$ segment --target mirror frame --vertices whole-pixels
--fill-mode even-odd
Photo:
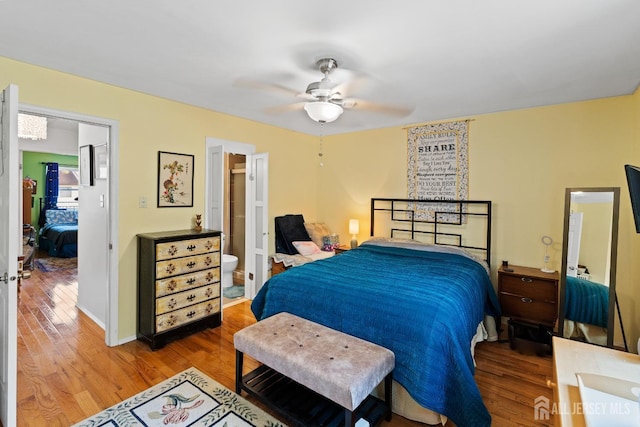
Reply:
[[[613,347],[614,329],[615,325],[616,293],[615,287],[616,283],[617,261],[618,231],[619,215],[620,187],[590,187],[588,188],[566,188],[565,193],[564,219],[563,232],[562,257],[562,265],[560,274],[559,299],[558,335],[563,338],[564,331],[565,309],[566,297],[565,293],[566,283],[568,244],[569,220],[571,209],[571,194],[574,192],[613,192],[613,204],[611,234],[611,243],[609,281],[608,317],[607,322],[607,347]]]

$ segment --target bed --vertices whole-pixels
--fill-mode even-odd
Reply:
[[[564,338],[577,338],[600,345],[606,345],[609,297],[609,288],[602,284],[585,279],[567,275],[565,290],[565,305]]]
[[[44,225],[40,228],[38,241],[40,249],[45,251],[51,256],[69,258],[77,257],[78,210],[47,209],[44,213],[45,217]]]
[[[394,412],[430,424],[442,422],[442,416],[452,419],[457,426],[490,426],[491,420],[474,379],[473,347],[481,332],[484,315],[496,316],[500,315],[498,302],[488,271],[487,263],[490,246],[490,202],[482,202],[488,213],[483,214],[486,240],[484,246],[469,245],[462,234],[449,231],[451,227],[472,228],[470,219],[478,214],[463,208],[461,203],[478,203],[453,201],[459,212],[455,223],[451,224],[449,215],[435,214],[435,218],[420,219],[415,210],[423,207],[405,199],[372,199],[372,213],[371,234],[376,236],[374,220],[375,214],[386,213],[385,226],[391,230],[390,237],[372,238],[359,246],[338,256],[301,265],[271,278],[261,289],[251,304],[257,320],[285,311],[389,348],[396,354],[394,378],[399,390],[406,390],[411,399],[399,399],[394,387]],[[472,252],[482,250],[487,256],[482,259]],[[391,203],[390,208],[378,208],[381,203]],[[430,237],[431,243],[419,243],[424,237]],[[422,411],[418,410],[405,400],[412,400]]]

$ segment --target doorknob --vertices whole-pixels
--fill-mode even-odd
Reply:
[[[28,279],[30,278],[32,274],[31,271],[27,270],[22,270],[24,271],[18,272],[18,278],[21,279]]]

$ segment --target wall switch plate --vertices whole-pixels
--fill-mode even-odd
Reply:
[[[139,208],[147,208],[147,198],[144,196],[139,196]]]

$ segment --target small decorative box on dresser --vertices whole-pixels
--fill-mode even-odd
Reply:
[[[503,317],[509,317],[509,339],[513,346],[515,331],[518,326],[529,326],[538,328],[538,332],[531,335],[531,339],[541,338],[546,344],[551,344],[551,336],[549,332],[553,331],[558,315],[558,287],[559,277],[557,273],[545,273],[536,268],[511,265],[502,267],[498,270],[498,278],[499,298]]]
[[[168,342],[208,327],[212,328],[221,325],[221,278],[220,231],[204,230],[198,232],[191,230],[174,231],[138,234],[138,313],[137,338],[147,342],[153,350],[163,347]]]

